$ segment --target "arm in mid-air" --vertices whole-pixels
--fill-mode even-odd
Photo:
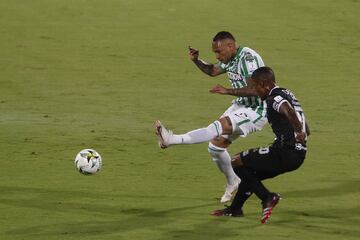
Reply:
[[[254,87],[248,86],[241,88],[234,89],[230,88],[226,88],[219,84],[210,89],[211,94],[212,93],[217,93],[223,95],[241,96],[243,97],[254,96],[258,96],[257,92],[256,91]]]
[[[295,111],[289,102],[285,101],[285,102],[281,104],[279,109],[279,113],[285,115],[294,129],[296,137],[296,140],[301,143],[304,143],[306,138],[306,136],[310,134],[310,131],[307,123],[305,123],[305,133],[303,130],[303,126],[298,117]]]
[[[199,51],[189,46],[189,56],[190,58],[199,69],[204,73],[210,76],[216,76],[221,74],[225,72],[218,66],[214,64],[208,63],[200,59],[199,58]]]

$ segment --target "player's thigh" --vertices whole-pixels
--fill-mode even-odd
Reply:
[[[234,103],[232,103],[225,111],[220,117],[219,119],[223,118],[224,117],[229,116],[230,113],[235,111],[239,109],[240,107],[238,104]]]
[[[234,102],[233,102],[220,117],[219,119],[225,118],[227,117],[230,121],[230,123],[232,126],[233,122],[229,117],[230,116],[232,112],[237,111],[240,107],[241,106]],[[236,140],[239,136],[239,133],[233,133],[229,134],[223,134],[222,137],[224,140],[225,138],[227,142],[231,143]],[[234,131],[233,127],[231,126],[232,127],[232,132]]]
[[[269,147],[262,147],[260,148],[255,148],[240,152],[240,158],[243,166],[252,169],[252,170],[266,173],[267,172],[269,173],[280,172],[281,168],[281,158],[280,158],[277,150],[273,148]]]
[[[223,137],[224,136],[221,136],[217,137],[211,140],[211,143],[216,146],[219,147],[224,148],[228,148],[231,143],[228,139]]]

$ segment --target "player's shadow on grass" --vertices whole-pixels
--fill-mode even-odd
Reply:
[[[151,196],[111,194],[104,195],[77,191],[57,190],[42,188],[33,188],[0,186],[0,204],[21,208],[30,208],[59,213],[70,212],[82,219],[90,219],[85,221],[72,219],[71,221],[16,228],[5,231],[5,235],[21,237],[72,236],[86,236],[116,234],[120,235],[135,231],[152,231],[155,227],[163,239],[176,238],[219,239],[238,235],[241,229],[257,228],[261,226],[257,218],[258,213],[247,213],[245,218],[241,219],[227,218],[203,217],[208,214],[207,210],[209,206],[219,207],[218,203],[205,197],[197,200],[202,200],[199,204],[160,209],[156,208],[146,208],[142,207],[141,201],[170,201],[164,196]],[[359,236],[360,232],[355,228],[350,230],[348,226],[335,226],[339,221],[328,224],[323,224],[327,219],[346,218],[353,221],[352,216],[360,214],[359,209],[340,206],[335,209],[319,209],[310,213],[302,211],[288,211],[284,210],[280,220],[271,221],[272,226],[291,228],[300,228],[309,231],[346,236]],[[344,182],[325,189],[300,190],[284,192],[284,197],[303,198],[323,197],[334,196],[334,193],[344,195],[353,193],[359,190],[359,181]],[[129,200],[142,200],[136,205],[140,207],[127,208],[121,205],[110,205],[105,202],[109,198],[129,198]],[[178,220],[190,219],[197,216],[205,219],[189,227],[180,227],[176,224]],[[239,223],[235,230],[227,226],[228,221]],[[82,203],[87,199],[92,202],[90,212],[88,206]],[[170,195],[169,199],[178,197]],[[359,224],[358,219],[354,224]],[[169,221],[174,223],[169,225]]]
[[[12,230],[5,230],[5,235],[26,237],[30,236],[34,238],[47,236],[70,235],[81,236],[104,235],[116,233],[123,234],[131,231],[144,230],[149,230],[160,227],[163,225],[168,225],[169,221],[177,221],[177,217],[182,219],[190,211],[216,205],[217,203],[205,198],[194,201],[194,197],[186,200],[199,203],[188,206],[182,206],[171,208],[144,208],[142,202],[155,201],[159,202],[164,201],[168,203],[169,199],[166,200],[166,196],[157,196],[108,194],[105,196],[102,194],[84,193],[79,191],[57,190],[42,188],[35,188],[0,186],[0,190],[2,193],[0,197],[0,204],[5,205],[19,209],[24,209],[28,208],[46,212],[46,215],[64,214],[69,214],[70,221],[56,223],[49,217],[51,224],[43,224],[35,226],[19,227]],[[123,204],[124,201],[133,201],[135,206],[140,206],[130,208]],[[106,200],[109,199],[122,199],[121,204],[116,205],[116,201],[112,201],[109,205]],[[171,198],[180,198],[175,196],[169,196],[171,202]],[[85,219],[90,219],[83,221],[75,219]],[[47,221],[44,219],[41,223]]]
[[[89,192],[83,191],[68,190],[49,188],[30,187],[8,186],[0,186],[0,192],[3,194],[0,196],[5,196],[11,194],[18,194],[24,196],[36,196],[41,195],[45,196],[49,199],[56,199],[60,201],[63,199],[86,198],[103,198],[107,197],[118,198],[147,198],[151,199],[152,198],[157,199],[161,198],[168,199],[174,198],[178,199],[191,200],[202,200],[207,199],[203,197],[179,196],[172,196],[168,194],[166,195],[143,195],[139,194],[133,195],[120,193],[122,194],[114,193],[109,194],[107,193],[102,193],[87,191]]]
[[[47,212],[54,214],[59,213],[74,213],[74,218],[69,221],[56,223],[51,222],[53,223],[14,228],[3,232],[10,237],[21,237],[34,239],[39,238],[58,236],[70,237],[98,236],[100,240],[102,236],[113,234],[123,235],[132,234],[137,231],[158,231],[159,239],[179,238],[183,239],[196,237],[196,239],[216,239],[239,235],[238,228],[234,229],[228,226],[227,222],[237,220],[228,218],[216,218],[209,215],[208,208],[214,209],[220,206],[217,201],[210,198],[197,199],[202,201],[198,204],[192,204],[189,206],[183,206],[159,209],[155,208],[143,208],[141,202],[137,205],[140,207],[127,208],[120,205],[108,205],[102,195],[96,194],[92,194],[76,191],[69,191],[55,190],[43,188],[33,188],[0,186],[0,190],[3,194],[0,198],[0,204],[11,206],[19,209],[24,208],[30,208]],[[125,197],[133,200],[136,199],[142,201],[164,201],[164,196],[150,196],[110,195],[106,197],[117,198]],[[183,227],[183,224],[177,224],[178,221],[182,222],[187,219],[191,222],[193,217],[205,219],[199,224],[194,224],[200,221],[194,220],[195,223]],[[87,199],[99,202],[95,204],[91,203],[90,207],[82,201]],[[259,223],[254,223],[252,217],[250,227]],[[239,227],[248,228],[249,223]],[[166,202],[173,201],[171,196]],[[194,197],[186,200],[194,201]],[[83,221],[75,219],[85,219],[90,219]],[[69,201],[64,201],[61,199],[69,199]],[[17,195],[22,197],[17,199]]]
[[[117,213],[121,219],[109,221],[94,220],[80,221],[69,221],[65,223],[61,223],[18,228],[4,232],[10,236],[38,238],[57,236],[73,236],[71,237],[98,236],[101,240],[101,236],[114,234],[125,235],[130,232],[141,231],[152,231],[157,230],[161,236],[168,236],[170,231],[173,236],[182,235],[191,233],[187,230],[179,230],[179,227],[175,224],[169,225],[169,221],[175,223],[179,219],[183,219],[189,216],[187,211],[214,205],[213,203],[190,206],[172,208],[164,210],[160,210],[145,208],[141,208],[125,209]],[[214,222],[215,223],[206,223],[207,228],[213,229],[217,229],[216,231],[219,236],[226,236],[232,232],[227,229],[222,232],[218,224]],[[207,233],[211,235],[214,233],[208,229]],[[113,207],[114,215],[116,212],[116,207]],[[205,230],[205,226],[201,228]],[[106,206],[101,207],[106,208]]]
[[[285,192],[281,192],[282,195],[287,198],[291,197],[296,198],[314,198],[331,197],[343,195],[352,194],[355,192],[360,192],[360,182],[359,178],[354,180],[341,182],[340,183],[326,188],[304,189],[294,190]]]
[[[0,186],[0,204],[12,206],[20,208],[30,208],[54,212],[70,212],[80,214],[98,214],[103,215],[107,214],[111,215],[128,214],[136,214],[136,209],[125,208],[120,206],[104,205],[109,198],[112,203],[114,199],[119,199],[121,201],[137,202],[141,205],[141,202],[157,201],[158,202],[162,201],[167,202],[174,200],[182,200],[200,202],[208,201],[210,199],[202,198],[165,195],[142,195],[118,194],[116,193],[110,194],[65,190],[56,190],[48,188],[20,187],[4,186]],[[91,204],[91,210],[90,212],[88,204]],[[143,213],[146,209],[140,208]]]
[[[119,215],[119,220],[105,221],[93,220],[100,218],[94,216],[87,221],[79,221],[73,220],[66,223],[62,223],[20,228],[5,232],[10,235],[40,235],[38,236],[49,235],[74,234],[88,235],[103,234],[124,233],[128,231],[133,231],[139,229],[144,229],[148,228],[159,227],[164,224],[167,224],[170,218],[168,216],[174,213],[208,206],[210,204],[204,204],[195,206],[174,208],[163,210],[158,210],[147,208],[137,208],[122,210],[117,212],[118,208],[114,207],[113,208],[114,215]],[[107,219],[103,217],[99,219]],[[106,208],[105,204],[103,207]]]

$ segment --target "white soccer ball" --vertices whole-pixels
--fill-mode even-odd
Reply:
[[[101,170],[102,165],[102,161],[101,157],[99,153],[92,149],[83,149],[76,155],[75,160],[75,165],[78,171],[83,174],[85,175],[94,174]]]

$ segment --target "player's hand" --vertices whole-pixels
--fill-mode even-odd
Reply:
[[[199,51],[197,49],[193,48],[190,46],[188,48],[189,52],[189,56],[192,61],[194,61],[198,60],[199,55]]]
[[[231,161],[232,167],[238,167],[243,166],[243,163],[240,156],[240,153],[236,154],[236,155],[232,157]]]
[[[301,143],[305,143],[306,135],[306,133],[301,131],[302,132],[295,132],[295,138],[297,142]]]
[[[228,93],[226,87],[225,89],[222,85],[218,84],[211,89],[209,91],[212,93],[226,94]]]

